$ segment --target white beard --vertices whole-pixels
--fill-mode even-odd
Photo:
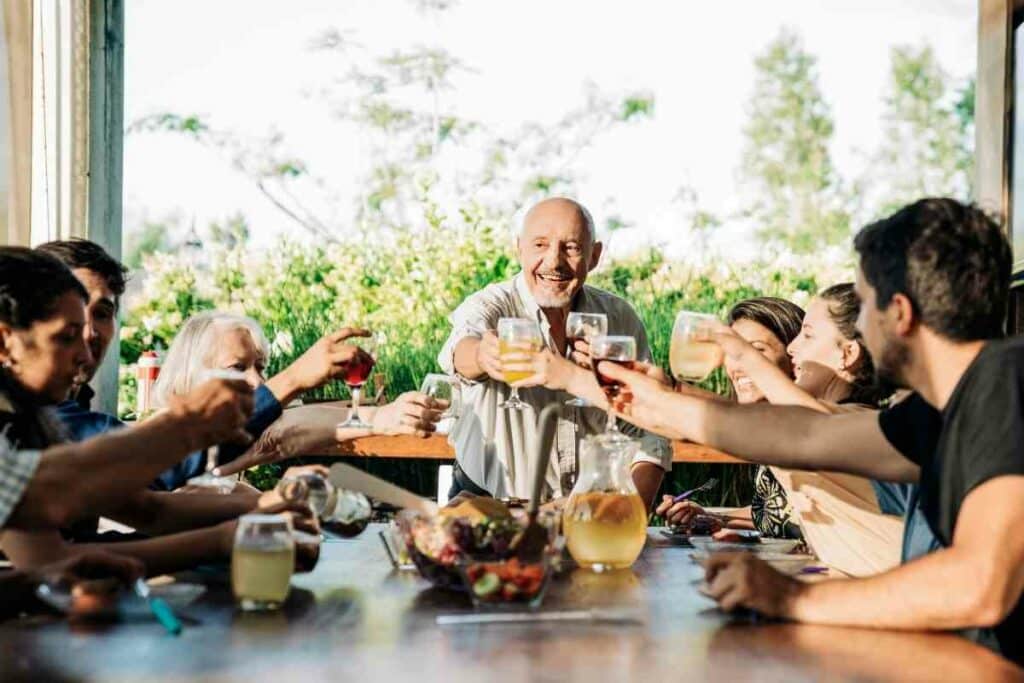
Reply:
[[[539,307],[547,309],[567,307],[571,303],[572,297],[569,293],[561,294],[557,294],[539,293],[534,295],[535,301]]]

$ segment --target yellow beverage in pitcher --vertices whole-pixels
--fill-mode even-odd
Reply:
[[[567,503],[563,516],[563,525],[568,549],[574,560],[581,566],[599,571],[628,568],[634,563],[642,550],[646,539],[647,514],[640,495],[611,492],[588,492],[572,495]]]
[[[528,342],[524,341],[514,342],[510,342],[503,340],[499,340],[499,357],[504,364],[506,356],[527,353],[534,353],[540,351],[541,346],[539,342]],[[527,371],[503,371],[505,383],[511,384],[530,377],[534,373]]]

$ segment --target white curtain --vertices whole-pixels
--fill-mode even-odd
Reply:
[[[32,146],[32,99],[33,73],[32,66],[33,0],[3,0],[3,23],[0,74],[0,156],[0,236],[0,243],[11,245],[29,245],[31,240]]]

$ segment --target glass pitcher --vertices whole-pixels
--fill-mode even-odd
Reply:
[[[581,447],[580,471],[563,513],[563,527],[568,549],[577,564],[597,572],[630,567],[640,554],[646,539],[647,513],[630,474],[630,465],[640,446],[637,440],[610,439],[600,435],[586,439]]]

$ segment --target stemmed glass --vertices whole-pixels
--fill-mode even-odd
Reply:
[[[714,340],[714,332],[718,322],[716,316],[688,311],[681,311],[676,318],[673,329],[670,346],[670,369],[678,381],[698,382],[703,381],[723,361],[723,350]]]
[[[568,348],[566,355],[570,360],[576,341],[584,341],[589,344],[598,336],[608,335],[608,320],[605,314],[597,313],[569,312],[566,324],[566,335],[568,343]],[[590,402],[580,396],[567,401],[566,405],[576,407],[591,407]]]
[[[440,421],[453,420],[458,417],[462,407],[462,390],[459,385],[459,380],[449,375],[442,375],[435,373],[431,373],[423,378],[423,383],[420,387],[420,392],[438,400],[445,400],[449,405],[440,416]],[[437,429],[438,434],[446,433],[446,429],[438,422]],[[450,426],[445,423],[445,427]]]
[[[205,470],[203,474],[191,478],[186,482],[188,486],[208,488],[220,493],[231,493],[237,484],[237,478],[233,476],[216,476],[213,472],[219,463],[219,446],[215,444],[207,448],[205,452],[206,457]],[[199,382],[202,383],[216,379],[232,381],[247,381],[247,376],[243,373],[236,370],[226,369],[207,369],[200,372],[198,376]]]
[[[520,362],[523,355],[539,352],[543,347],[544,341],[536,322],[522,318],[500,318],[498,324],[497,332],[499,340],[499,356],[503,365]],[[509,398],[498,407],[508,410],[523,410],[528,406],[520,399],[517,387],[512,386]],[[532,376],[532,372],[519,370],[503,370],[504,380],[509,385]]]
[[[372,429],[372,425],[362,420],[359,414],[363,387],[371,375],[376,363],[373,353],[376,348],[376,337],[370,337],[359,341],[359,345],[363,353],[358,354],[352,361],[347,368],[344,380],[351,393],[351,410],[348,418],[337,426],[341,428]]]
[[[629,336],[609,336],[605,335],[594,338],[591,343],[591,359],[595,376],[609,401],[608,420],[604,437],[611,439],[628,439],[628,437],[620,432],[611,404],[620,392],[622,384],[617,381],[603,375],[598,371],[599,363],[605,361],[612,362],[632,370],[637,357],[637,349],[635,337]]]

